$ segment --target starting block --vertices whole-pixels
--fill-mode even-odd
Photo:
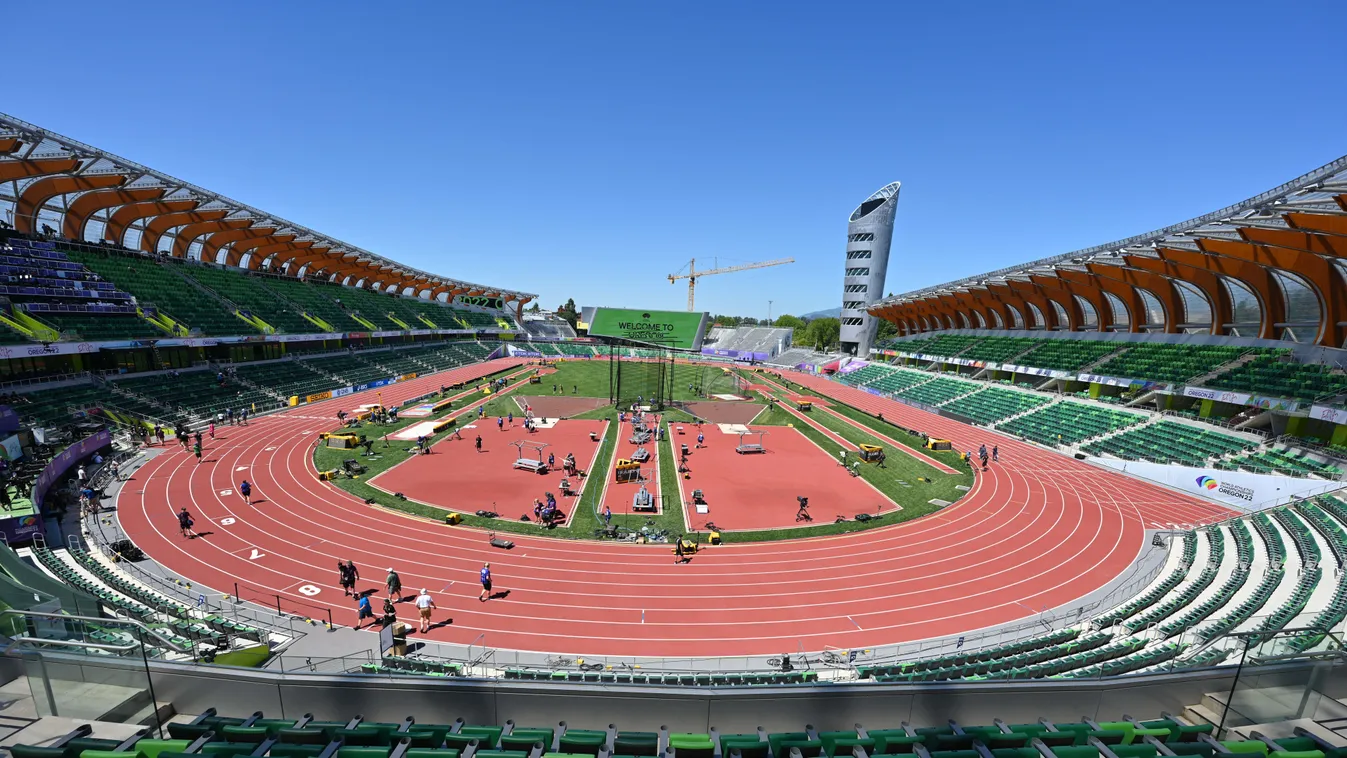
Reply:
[[[647,462],[650,458],[650,452],[644,447],[640,447],[632,453],[631,460],[642,463]]]
[[[489,536],[489,542],[492,547],[509,550],[514,548],[515,544],[512,541],[497,537],[493,532]]]

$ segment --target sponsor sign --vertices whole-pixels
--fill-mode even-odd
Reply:
[[[1146,479],[1241,510],[1260,510],[1289,502],[1294,498],[1310,497],[1340,488],[1341,482],[1238,471],[1221,471],[1141,461],[1127,461],[1103,457],[1090,457],[1091,461],[1128,474]]]
[[[15,543],[31,541],[35,534],[42,532],[42,520],[39,514],[31,514],[25,516],[9,518],[0,520],[0,533],[4,534],[6,540],[10,543]]]
[[[1110,386],[1129,387],[1138,388],[1142,390],[1152,390],[1167,392],[1172,390],[1171,384],[1123,378],[1082,373],[1077,375],[1077,380],[1082,382],[1104,384]]]
[[[92,353],[97,352],[101,346],[97,343],[85,342],[60,342],[41,345],[18,345],[0,346],[0,358],[6,359]],[[137,346],[141,343],[104,343],[113,346]],[[149,342],[144,345],[149,346]]]
[[[505,306],[505,302],[502,298],[498,297],[463,295],[457,295],[452,302],[463,305],[498,310],[503,310]]]
[[[332,398],[334,393],[330,391],[323,392],[307,395],[304,401],[306,403],[311,403]]]
[[[588,330],[589,336],[603,336],[682,350],[700,350],[707,326],[707,314],[699,312],[671,311],[658,311],[606,308],[596,308]]]
[[[1253,396],[1249,401],[1249,405],[1268,410],[1295,411],[1301,407],[1300,403],[1294,400],[1282,398],[1273,398],[1258,396]]]
[[[354,389],[351,387],[346,387],[331,391],[330,397],[335,398],[343,397],[354,393]]]
[[[22,457],[23,453],[21,443],[17,435],[12,435],[0,441],[0,458],[9,461],[13,461]]]
[[[1309,417],[1335,424],[1347,424],[1347,409],[1335,408],[1315,405],[1311,407]]]
[[[1251,396],[1247,394],[1195,387],[1184,387],[1183,396],[1234,404],[1243,405],[1248,403]]]

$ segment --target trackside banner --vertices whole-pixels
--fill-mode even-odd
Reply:
[[[705,312],[657,311],[622,309],[598,307],[588,328],[589,335],[615,338],[681,350],[700,350],[707,327],[708,316]]]
[[[1289,502],[1294,498],[1310,497],[1343,488],[1343,482],[1236,471],[1226,471],[1161,464],[1144,461],[1131,461],[1102,457],[1089,457],[1090,461],[1194,495],[1245,511],[1260,510]]]

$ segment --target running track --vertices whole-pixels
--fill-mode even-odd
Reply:
[[[1059,607],[1104,585],[1124,571],[1143,548],[1145,527],[1210,519],[1226,513],[1219,507],[828,381],[786,373],[817,392],[955,441],[963,450],[996,437],[1003,461],[979,476],[971,492],[956,505],[909,523],[842,536],[708,548],[687,565],[675,565],[668,547],[516,537],[512,552],[490,548],[483,531],[447,526],[371,506],[317,479],[310,455],[318,432],[335,426],[335,412],[367,401],[357,395],[304,406],[219,431],[201,466],[172,446],[142,467],[119,495],[118,514],[126,533],[151,556],[187,580],[228,593],[236,582],[331,609],[338,624],[354,623],[354,606],[336,584],[335,561],[350,558],[362,569],[360,588],[382,587],[385,567],[396,566],[407,589],[429,588],[439,607],[431,639],[468,645],[482,634],[491,647],[579,655],[701,656],[770,654],[829,646],[849,649],[957,634],[1033,615],[1031,609]],[[498,360],[381,388],[389,404],[513,365],[518,360]],[[496,590],[509,590],[508,598],[478,602],[477,569],[491,560]],[[174,513],[186,504],[205,537],[188,541],[178,535]],[[233,491],[246,476],[266,502],[248,507]],[[416,615],[409,602],[400,606],[405,621]]]

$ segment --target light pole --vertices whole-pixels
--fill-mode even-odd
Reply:
[[[772,326],[772,320],[771,316],[772,306],[774,302],[773,300],[769,300],[768,303],[769,307],[767,317],[767,326]]]

